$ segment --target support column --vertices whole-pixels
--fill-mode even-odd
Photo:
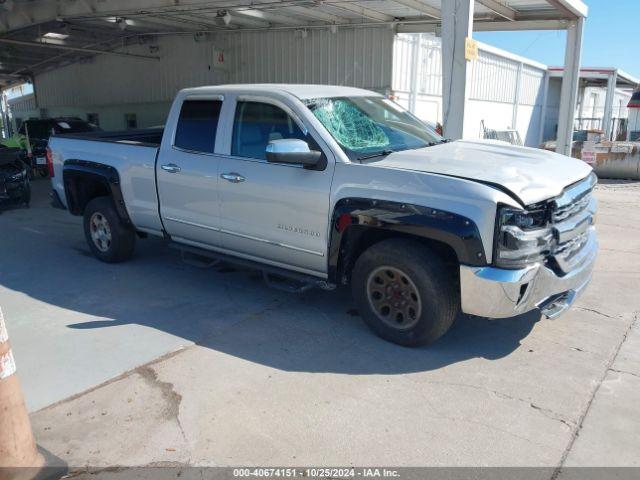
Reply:
[[[464,124],[466,101],[468,97],[468,88],[470,71],[465,55],[465,42],[467,37],[472,38],[473,26],[474,0],[448,0],[442,3],[442,53],[443,75],[443,119],[444,137],[452,139],[461,139],[464,135]]]
[[[584,84],[583,86],[579,86],[578,93],[577,106],[578,104],[578,118],[580,119],[584,118],[584,109],[585,97],[586,87]]]
[[[611,140],[612,132],[613,104],[615,96],[615,92],[617,83],[617,71],[615,71],[611,74],[610,74],[608,79],[606,96],[603,120],[603,129],[605,132],[605,137],[607,140]]]
[[[545,132],[546,123],[547,107],[549,86],[549,82],[550,78],[548,70],[545,74],[543,90],[541,110],[540,114],[539,129],[538,145],[540,145],[545,141],[544,130]]]
[[[521,61],[518,66],[516,81],[516,86],[514,98],[512,108],[512,113],[511,128],[517,131],[518,112],[520,100],[522,83],[522,75],[524,66]]]
[[[580,65],[584,24],[584,17],[570,23],[567,29],[567,36],[564,71],[561,94],[556,152],[570,156],[571,152],[578,87],[579,83]]]
[[[418,78],[420,66],[420,53],[422,34],[414,34],[411,43],[411,59],[409,105],[409,111],[414,114],[416,109],[418,90]]]

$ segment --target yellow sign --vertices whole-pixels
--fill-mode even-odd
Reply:
[[[465,38],[465,59],[468,61],[478,60],[478,42],[469,37]]]

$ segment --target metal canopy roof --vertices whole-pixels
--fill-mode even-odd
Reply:
[[[38,73],[99,54],[118,55],[158,60],[159,55],[153,47],[154,37],[158,35],[269,29],[338,28],[372,25],[391,25],[399,31],[427,31],[440,25],[441,0],[191,0],[0,0],[0,87],[18,83]],[[474,30],[511,30],[564,29],[568,21],[587,15],[587,8],[581,0],[476,0]],[[149,54],[134,55],[127,52],[127,45],[149,43]]]
[[[616,86],[618,88],[636,89],[640,84],[640,80],[622,70],[611,67],[606,68],[590,67],[585,67],[580,69],[580,73],[579,77],[584,86],[605,86],[609,77],[613,74],[617,74]],[[555,78],[564,76],[564,67],[549,67],[549,76]]]

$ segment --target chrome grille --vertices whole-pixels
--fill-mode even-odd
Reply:
[[[597,203],[592,194],[597,179],[593,173],[588,178],[577,184],[567,188],[562,195],[553,201],[551,207],[551,214],[552,226],[556,242],[555,247],[551,253],[551,257],[556,263],[558,268],[564,273],[569,272],[579,264],[582,256],[580,254],[589,241],[590,229],[594,222],[594,217]]]
[[[588,240],[589,232],[585,231],[572,239],[562,244],[559,244],[554,253],[557,257],[559,255],[565,258],[567,258],[578,251],[586,244]]]
[[[588,205],[591,199],[591,193],[590,191],[581,198],[575,201],[575,203],[570,204],[559,207],[553,213],[552,217],[554,222],[559,222],[571,217],[579,213],[585,209]]]

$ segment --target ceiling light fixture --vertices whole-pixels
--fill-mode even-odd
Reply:
[[[115,23],[120,29],[124,31],[127,27],[127,20],[124,18],[116,18]]]
[[[49,33],[45,33],[42,37],[44,38],[60,40],[63,40],[69,37],[69,34],[65,34],[54,32],[47,32]]]
[[[218,25],[225,26],[229,25],[231,22],[232,18],[228,11],[224,10],[220,10],[222,11],[218,11],[216,16],[215,21]]]

